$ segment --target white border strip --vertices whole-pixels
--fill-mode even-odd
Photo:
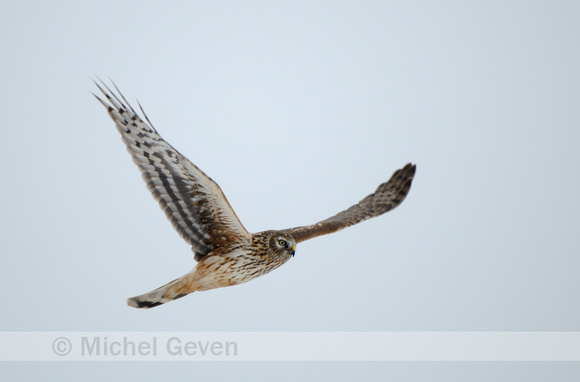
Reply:
[[[0,332],[0,361],[237,361],[580,361],[580,332],[174,332]]]

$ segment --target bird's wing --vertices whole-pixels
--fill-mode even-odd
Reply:
[[[96,98],[104,105],[115,124],[134,162],[138,167],[149,190],[181,237],[192,246],[197,262],[216,247],[229,245],[248,240],[250,236],[234,212],[218,184],[205,174],[161,137],[154,128],[142,109],[143,118],[131,107],[115,85],[118,95],[105,85],[96,84],[106,99]]]
[[[293,236],[297,243],[319,236],[332,233],[353,225],[365,220],[381,215],[397,207],[406,197],[410,189],[415,172],[416,166],[409,163],[403,168],[396,171],[388,181],[378,186],[377,190],[363,199],[358,203],[343,211],[329,218],[312,225],[292,228],[283,231]]]

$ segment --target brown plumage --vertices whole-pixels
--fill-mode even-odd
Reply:
[[[324,235],[338,231],[368,219],[385,213],[397,207],[405,198],[410,189],[415,172],[416,166],[408,163],[404,168],[397,170],[388,181],[380,185],[374,193],[364,198],[360,202],[341,212],[316,224],[289,229],[282,231],[291,235],[297,243],[319,236]]]
[[[192,271],[150,292],[127,299],[128,305],[138,308],[151,308],[184,296],[195,291],[201,291],[244,283],[278,268],[294,255],[296,244],[314,237],[335,232],[370,218],[378,216],[398,206],[407,197],[415,171],[415,165],[409,164],[394,173],[390,180],[380,185],[374,193],[366,197],[355,205],[329,218],[312,225],[276,231],[272,230],[251,234],[243,226],[218,185],[159,135],[143,111],[143,118],[131,107],[118,89],[116,94],[105,85],[96,84],[106,99],[97,98],[106,108],[114,122],[134,162],[140,170],[148,188],[180,236],[191,245],[197,264]]]

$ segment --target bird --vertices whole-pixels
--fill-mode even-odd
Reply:
[[[245,283],[278,268],[294,256],[298,243],[323,235],[333,233],[363,221],[383,214],[399,206],[408,194],[417,166],[409,163],[393,173],[389,180],[379,185],[376,191],[349,208],[315,224],[280,230],[270,230],[254,233],[248,232],[239,219],[218,184],[161,137],[138,102],[141,115],[132,107],[115,84],[111,81],[114,92],[102,81],[94,81],[100,92],[100,96],[92,93],[105,108],[112,119],[134,162],[140,171],[148,189],[180,236],[190,245],[197,263],[190,272],[152,291],[127,299],[127,305],[136,308],[152,308],[180,298],[196,291],[203,291]]]

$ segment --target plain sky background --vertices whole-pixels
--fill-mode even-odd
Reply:
[[[196,1],[2,2],[0,6],[2,139],[0,143],[2,264],[0,270],[3,306],[0,321],[1,331],[580,331],[580,245],[580,2],[574,1]],[[295,258],[271,274],[244,285],[194,294],[151,311],[127,308],[125,298],[152,290],[194,267],[191,249],[178,237],[146,189],[107,113],[91,94],[95,77],[112,78],[132,103],[138,98],[154,125],[167,140],[220,184],[244,225],[252,232],[315,223],[357,202],[407,162],[417,163],[417,174],[408,198],[394,211],[341,232],[299,244]],[[79,380],[315,380],[381,379],[414,381],[439,380],[572,380],[580,374],[578,363],[18,363],[2,365],[3,380],[62,380],[65,376]]]

